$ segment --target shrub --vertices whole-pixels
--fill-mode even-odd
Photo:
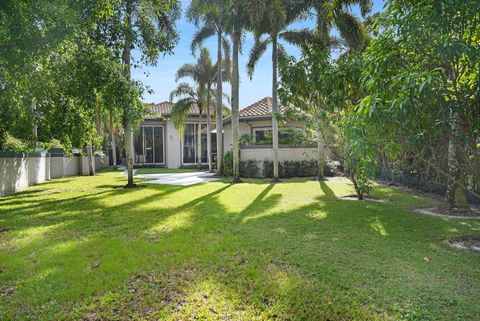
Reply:
[[[300,161],[289,161],[279,162],[279,174],[280,178],[303,177],[317,176],[317,160],[302,160]],[[269,160],[263,160],[263,176],[269,178],[273,178],[273,161]],[[326,165],[324,168],[324,172],[326,176],[330,176],[332,173]]]
[[[258,177],[259,175],[259,168],[256,160],[247,160],[245,161],[240,161],[240,176],[243,177],[249,178]]]
[[[233,174],[233,152],[230,150],[225,153],[223,159],[223,166],[224,174],[228,176],[232,176]]]
[[[6,133],[4,137],[4,144],[3,144],[6,151],[19,152],[33,152],[34,150],[33,148],[29,147],[27,143],[22,140],[15,137],[7,133]]]

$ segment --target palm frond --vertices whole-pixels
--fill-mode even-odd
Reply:
[[[205,40],[215,35],[216,31],[215,27],[211,24],[206,24],[196,31],[192,39],[191,44],[191,49],[193,56],[195,52],[195,51],[202,46]]]
[[[280,38],[284,40],[293,45],[297,46],[301,48],[305,48],[306,45],[310,43],[315,43],[317,39],[315,34],[312,30],[308,29],[304,28],[306,29],[286,31],[280,34],[279,35]]]
[[[254,44],[250,52],[249,59],[247,65],[247,71],[250,78],[250,80],[253,76],[256,64],[257,64],[261,57],[265,52],[271,40],[269,37],[263,40],[257,39]]]
[[[197,94],[192,86],[191,86],[187,83],[180,83],[170,94],[170,99],[171,103],[175,98],[182,98],[189,97],[193,99],[197,99]]]
[[[171,116],[173,123],[175,127],[179,132],[181,137],[183,136],[184,130],[184,122],[189,115],[193,107],[195,106],[196,102],[193,98],[187,97],[177,101],[174,105],[172,109]]]
[[[363,23],[356,17],[353,14],[343,11],[336,13],[335,22],[341,36],[345,41],[348,47],[355,50],[357,49],[361,49],[365,46],[368,41],[368,32],[365,27]]]
[[[176,75],[176,81],[183,78],[187,78],[189,77],[195,80],[198,78],[198,73],[197,66],[193,64],[184,64],[177,70]]]

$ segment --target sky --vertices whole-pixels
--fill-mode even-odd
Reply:
[[[169,100],[169,93],[178,86],[175,80],[175,74],[178,68],[186,63],[193,63],[197,60],[192,54],[190,48],[191,39],[196,30],[195,26],[187,21],[183,14],[181,19],[177,23],[177,28],[179,35],[179,41],[172,54],[160,58],[156,66],[142,66],[132,70],[132,78],[140,81],[154,92],[144,94],[144,102],[153,103],[158,103]],[[271,86],[272,69],[271,62],[271,47],[267,50],[258,63],[254,74],[251,80],[247,74],[246,67],[250,50],[255,42],[252,33],[247,33],[243,48],[243,53],[239,56],[240,79],[240,109],[245,107],[267,96],[271,96],[272,91]],[[212,37],[203,44],[209,51],[212,58],[212,62],[215,63],[217,53],[216,38]],[[314,22],[313,20],[294,23],[289,29],[310,28],[314,28]],[[373,0],[372,14],[383,10],[385,0]],[[288,53],[298,57],[300,53],[298,49],[292,46],[284,44]],[[189,0],[182,0],[182,9],[184,13],[190,2]],[[230,85],[226,82],[223,87],[226,94],[230,95]],[[352,10],[355,14],[359,15],[359,7],[352,6]],[[140,53],[133,52],[134,57]]]

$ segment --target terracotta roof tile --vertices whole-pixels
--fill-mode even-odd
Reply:
[[[149,109],[149,114],[152,116],[158,117],[163,116],[170,115],[172,111],[173,105],[173,103],[167,101],[156,104],[152,104],[147,106],[148,111]],[[191,115],[199,115],[199,111],[197,106],[195,105],[192,109]]]
[[[251,117],[268,116],[272,115],[272,98],[270,97],[266,97],[262,99],[242,109],[241,109],[239,113],[240,117]],[[278,111],[281,112],[283,111],[283,107],[279,105],[278,107]]]

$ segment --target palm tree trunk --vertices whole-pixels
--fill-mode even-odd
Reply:
[[[207,158],[208,162],[209,172],[213,172],[212,160],[211,156],[212,156],[211,135],[211,105],[210,107],[211,99],[211,93],[210,95],[211,88],[211,84],[209,84],[207,90],[208,88],[207,97]]]
[[[278,149],[278,122],[276,118],[277,108],[277,88],[278,84],[277,79],[277,37],[273,35],[272,40],[272,132],[273,154],[273,180],[278,182],[279,178],[279,172]]]
[[[223,146],[223,120],[222,103],[223,89],[222,60],[223,62],[222,53],[222,32],[223,31],[219,30],[217,36],[217,77],[216,100],[216,117],[217,159],[216,158],[217,174],[219,176],[223,176],[223,153],[224,155]]]
[[[134,187],[133,172],[134,155],[133,138],[133,129],[125,110],[124,111],[123,120],[125,136],[125,149],[127,161],[127,170],[128,176],[127,187]],[[130,35],[127,35],[127,39],[124,46],[123,51],[123,55],[124,75],[129,81],[131,77],[131,47],[132,43]],[[126,26],[131,34],[132,26],[132,20],[131,20],[133,8],[132,4],[129,0],[126,5]]]
[[[116,142],[114,130],[113,119],[112,113],[110,113],[110,129],[111,141],[112,153],[112,157],[113,169],[116,170],[117,170],[116,147]]]
[[[201,169],[202,161],[201,156],[202,158],[201,145],[201,137],[202,131],[201,133],[202,121],[202,111],[200,108],[199,121],[197,135],[197,157],[198,169]]]
[[[238,24],[234,27],[233,36],[232,71],[232,139],[233,149],[232,147],[233,155],[233,183],[236,183],[240,181],[239,164],[240,166],[239,143],[239,70],[238,65],[240,38],[240,30],[238,30]],[[236,12],[238,12],[238,0],[236,0],[235,3]]]

